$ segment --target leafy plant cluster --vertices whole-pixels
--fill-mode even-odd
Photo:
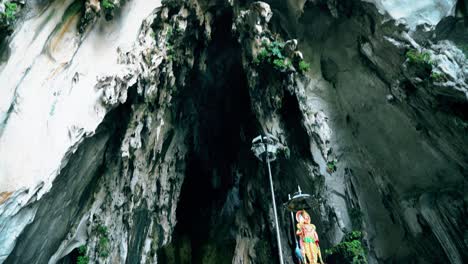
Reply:
[[[431,76],[431,79],[435,82],[441,82],[445,81],[446,77],[445,74],[436,72],[432,72],[430,78]]]
[[[78,248],[79,255],[77,259],[77,264],[88,264],[89,262],[89,258],[86,254],[87,249],[86,246],[83,245]]]
[[[433,69],[434,62],[432,61],[430,53],[426,52],[421,52],[414,49],[410,49],[406,54],[407,59],[409,63],[415,71],[418,76],[424,79],[430,78],[434,82],[442,82],[446,80],[446,75],[443,73],[434,72]]]
[[[412,49],[406,53],[407,60],[408,58],[409,63],[417,65],[422,64],[426,64],[431,65],[433,64],[430,54],[427,52],[419,52],[418,50]]]
[[[94,230],[96,231],[98,241],[96,246],[97,252],[99,256],[105,258],[109,256],[110,252],[110,242],[108,233],[108,229],[106,226],[102,225],[97,225]],[[87,253],[87,247],[85,245],[78,247],[78,253],[79,253],[76,264],[89,264],[90,259],[89,258],[86,253]]]
[[[102,0],[101,5],[101,7],[105,10],[113,10],[115,8],[115,4],[110,0]]]
[[[310,64],[302,60],[299,63],[299,70],[302,72],[307,72],[310,68]]]
[[[101,6],[106,20],[108,21],[112,20],[114,16],[114,12],[113,12],[117,7],[114,1],[112,0],[102,0],[101,2]]]
[[[176,37],[179,33],[180,35],[180,29],[176,26],[169,28],[166,34],[166,47],[167,59],[171,62],[174,58],[176,54],[175,49],[176,41]]]
[[[2,35],[11,31],[11,26],[14,22],[16,20],[20,7],[16,2],[5,2],[4,5],[4,9],[0,14],[0,35]]]
[[[347,234],[346,234],[341,243],[337,244],[333,248],[325,250],[326,260],[327,263],[354,264],[367,264],[366,253],[361,241],[363,237],[362,233],[359,231],[353,231]]]
[[[110,241],[108,235],[108,230],[106,226],[102,225],[98,225],[96,228],[96,233],[97,231],[98,237],[97,250],[100,257],[108,257],[110,253]]]
[[[363,239],[363,235],[361,231],[357,231],[356,230],[349,232],[344,236],[343,241],[347,241],[348,242],[356,240],[361,241]]]
[[[291,59],[284,55],[285,42],[276,41],[268,42],[264,41],[262,44],[262,48],[254,59],[253,61],[256,66],[265,65],[271,65],[274,69],[278,71],[283,72],[287,71],[293,65],[293,61]],[[295,65],[298,70],[303,73],[309,70],[310,66],[309,64],[302,60],[300,60]]]
[[[337,169],[336,163],[338,163],[334,160],[327,162],[327,169],[326,169],[328,173],[332,173],[336,171]]]
[[[169,28],[166,35],[166,46],[167,56],[169,60],[172,60],[173,57],[175,52],[174,52],[173,30],[172,28]]]

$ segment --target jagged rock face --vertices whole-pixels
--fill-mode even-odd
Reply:
[[[317,200],[311,214],[319,232],[322,250],[337,243],[346,231],[357,229],[364,231],[369,263],[464,263],[467,259],[466,195],[468,98],[468,64],[464,53],[467,31],[461,18],[446,18],[432,31],[407,31],[424,21],[407,9],[407,14],[395,14],[398,1],[373,4],[356,1],[271,1],[267,3],[246,1],[168,1],[150,13],[159,3],[155,1],[110,1],[120,8],[102,13],[97,1],[35,2],[25,6],[29,19],[19,20],[0,69],[0,80],[7,85],[0,100],[0,173],[0,263],[75,263],[80,256],[97,263],[272,263],[277,251],[269,188],[263,165],[250,152],[250,140],[262,132],[274,133],[290,149],[289,157],[280,157],[272,166],[278,205],[299,185]],[[264,46],[275,41],[285,41],[284,56],[292,65],[273,68],[254,62]],[[280,208],[279,214],[284,257],[291,262],[294,243],[290,231],[290,213]],[[418,2],[433,24],[454,11],[455,1],[446,1],[434,11],[429,2]],[[409,27],[396,25],[390,18],[400,18],[404,15],[410,20]],[[296,65],[303,58],[312,65],[304,74]],[[39,25],[44,29],[33,37],[28,30]],[[406,55],[408,50],[417,50],[415,60]]]
[[[457,2],[456,0],[446,0],[436,1],[424,0],[410,3],[400,0],[383,1],[381,0],[371,0],[367,2],[373,2],[382,12],[386,12],[395,19],[400,19],[409,26],[414,28],[419,24],[426,23],[431,25],[435,25],[440,22],[441,19],[450,15],[454,15]]]
[[[367,231],[370,245],[378,246],[374,249],[377,260],[383,262],[391,258],[406,262],[413,261],[414,257],[405,258],[405,250],[417,247],[417,251],[422,252],[416,259],[424,259],[424,255],[431,255],[425,261],[434,261],[434,243],[445,251],[436,262],[447,258],[454,263],[461,263],[466,257],[464,252],[466,247],[461,236],[465,227],[461,219],[466,215],[466,208],[463,204],[464,186],[467,165],[466,152],[462,147],[467,141],[465,126],[455,125],[466,110],[466,88],[457,89],[455,82],[462,81],[466,87],[466,57],[458,51],[442,52],[435,46],[453,49],[450,43],[422,44],[435,52],[432,57],[438,69],[445,67],[439,58],[453,62],[460,75],[442,82],[430,81],[427,74],[423,80],[415,77],[411,66],[405,63],[405,47],[418,47],[389,23],[381,24],[379,16],[372,15],[372,8],[363,8],[355,8],[350,16],[333,19],[329,16],[312,16],[321,12],[313,7],[305,11],[301,21],[304,30],[298,30],[303,41],[306,57],[315,59],[314,68],[331,86],[320,81],[312,86],[316,93],[326,93],[320,97],[328,109],[326,113],[330,118],[335,135],[332,140],[333,149],[339,157],[337,177],[342,177],[353,185],[345,193],[349,199],[357,192],[360,209],[368,217],[364,225],[373,225]],[[445,199],[457,201],[457,206],[440,203]],[[435,213],[431,216],[424,214],[426,210]],[[430,236],[436,236],[439,242],[434,241]],[[444,209],[450,207],[450,213]],[[458,234],[449,238],[451,234]]]

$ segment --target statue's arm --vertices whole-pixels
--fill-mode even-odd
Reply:
[[[317,246],[318,248],[319,246],[319,239],[318,235],[316,231],[314,231],[314,237],[315,243]]]
[[[302,230],[302,226],[299,224],[298,223],[296,227],[297,227],[296,235],[301,236],[303,232]]]

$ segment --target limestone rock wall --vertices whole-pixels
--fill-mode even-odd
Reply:
[[[324,249],[336,244],[350,230],[363,230],[369,263],[463,263],[467,261],[466,190],[468,128],[466,31],[461,2],[443,1],[434,10],[432,2],[420,1],[402,14],[399,2],[327,1],[162,1],[127,1],[111,1],[115,8],[102,12],[95,1],[31,1],[24,5],[13,32],[2,45],[0,71],[1,90],[0,107],[0,263],[75,263],[80,256],[93,263],[268,263],[276,256],[273,216],[264,165],[250,153],[251,139],[264,131],[276,135],[289,150],[272,164],[277,202],[280,206],[299,185],[316,200],[311,214]],[[294,242],[291,235],[289,213],[280,207],[279,214],[284,256],[291,261]],[[269,65],[256,60],[267,44],[282,43],[283,64]],[[414,16],[414,10],[426,10],[427,17]],[[299,68],[300,61],[309,63],[311,67]]]

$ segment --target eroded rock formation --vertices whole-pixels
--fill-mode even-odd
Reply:
[[[0,104],[0,263],[76,263],[79,258],[95,263],[268,263],[273,261],[277,251],[268,185],[263,166],[250,151],[251,138],[268,131],[278,137],[289,149],[272,166],[278,205],[285,201],[298,185],[313,195],[316,203],[311,215],[319,233],[322,248],[328,248],[339,242],[347,231],[362,230],[369,263],[464,263],[468,258],[467,203],[468,84],[466,1],[443,1],[436,7],[424,1],[395,16],[400,1],[299,1],[163,1],[132,0],[128,1],[33,1],[26,3],[15,23],[15,30],[1,49],[0,80],[2,84]],[[290,231],[289,213],[281,209],[279,213],[284,256],[292,262],[293,241]],[[281,54],[264,54],[275,47]]]

